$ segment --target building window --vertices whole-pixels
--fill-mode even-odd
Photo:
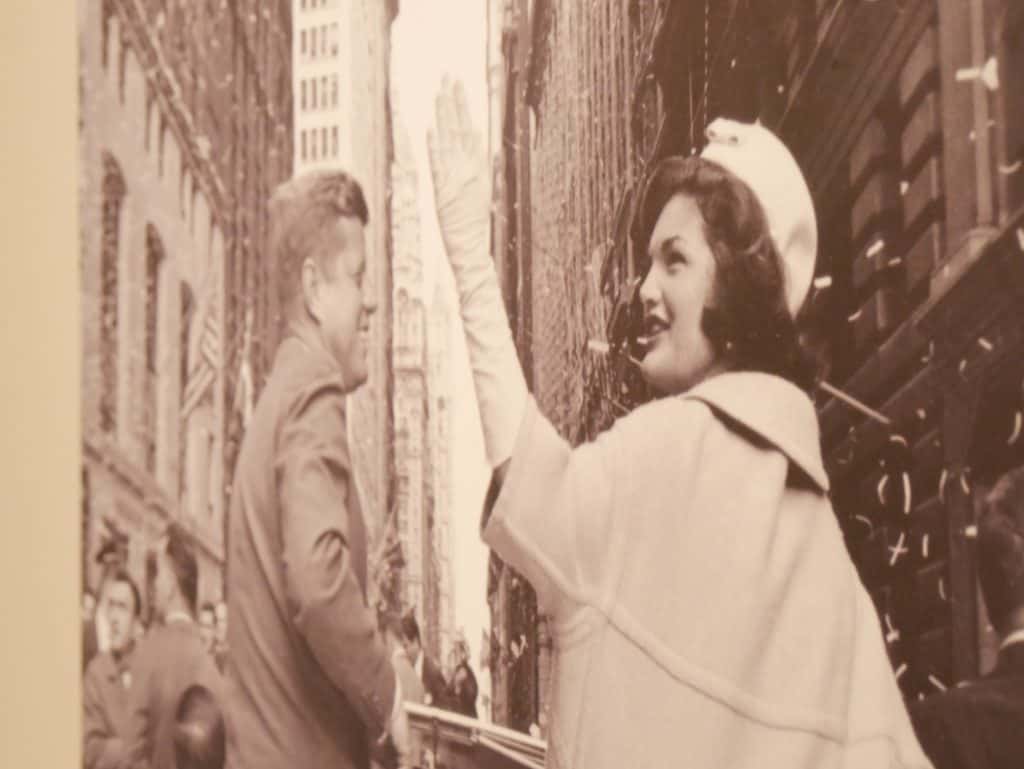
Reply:
[[[300,91],[301,95],[300,100],[301,111],[305,111],[307,108],[307,82],[304,78],[301,82]]]
[[[159,351],[158,338],[159,308],[159,278],[164,256],[164,248],[155,227],[148,225],[146,235],[144,315],[145,319],[145,364],[142,405],[143,416],[142,423],[142,440],[145,451],[145,467],[150,473],[154,472],[156,467],[158,398],[157,385],[159,372],[158,355]]]
[[[188,283],[181,281],[180,286],[179,309],[179,356],[180,360],[179,409],[185,402],[189,371],[190,331],[195,307],[195,303],[191,289]],[[180,431],[178,456],[179,480],[178,492],[180,498],[184,498],[187,436],[187,431]]]
[[[328,51],[328,25],[324,24],[321,28],[321,36],[322,54],[326,56]]]
[[[311,131],[310,141],[311,159],[316,160],[318,156],[317,149],[316,132],[314,128]]]
[[[304,162],[307,158],[308,153],[307,150],[307,133],[304,129],[301,133],[301,158]]]
[[[326,75],[321,77],[321,80],[322,107],[327,109],[328,105],[328,79]]]
[[[118,383],[118,271],[120,222],[122,205],[126,192],[122,174],[115,160],[108,154],[104,154],[101,215],[100,294],[100,379],[99,414],[101,430],[112,432],[116,429]]]
[[[311,81],[311,109],[316,110],[318,101],[317,96],[317,81],[314,77]]]
[[[339,80],[337,75],[331,75],[331,105],[333,108],[337,108],[339,101]]]
[[[305,57],[307,53],[307,29],[302,29],[300,35],[300,56]]]
[[[337,57],[339,52],[339,27],[338,23],[332,23],[330,29],[330,55],[333,57]]]
[[[327,130],[326,126],[321,129],[321,150],[324,157],[328,157],[328,147]]]
[[[334,125],[331,129],[331,135],[332,157],[337,158],[339,155],[339,140],[338,127]]]

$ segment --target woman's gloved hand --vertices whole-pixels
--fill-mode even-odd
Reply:
[[[528,398],[526,384],[513,342],[489,246],[489,220],[490,204],[487,163],[479,134],[473,126],[461,82],[453,84],[446,77],[436,98],[435,123],[427,138],[438,220],[443,241],[454,274],[489,462],[496,468],[510,458]]]

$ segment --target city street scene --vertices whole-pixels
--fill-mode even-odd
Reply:
[[[81,338],[82,764],[87,769],[594,767],[1020,769],[1024,760],[1024,2],[990,0],[78,0]]]

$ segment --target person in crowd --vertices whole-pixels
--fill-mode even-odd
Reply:
[[[133,654],[135,643],[134,628],[141,611],[141,596],[137,586],[127,571],[120,569],[108,575],[101,586],[101,599],[109,631],[109,651],[95,655],[86,670],[83,685],[83,762],[85,769],[117,769],[124,756],[124,739],[127,734],[131,711],[130,698],[132,683]]]
[[[147,555],[147,572],[152,582],[150,590],[159,622],[152,627],[139,645],[135,658],[131,720],[125,741],[127,753],[126,766],[132,769],[176,769],[175,738],[178,709],[184,694],[192,685],[201,685],[216,693],[219,675],[209,654],[203,645],[196,622],[196,611],[198,588],[198,565],[193,545],[184,529],[172,521],[155,550]]]
[[[707,147],[697,156],[664,158],[651,172],[637,202],[633,250],[645,257],[639,294],[644,321],[635,356],[645,381],[662,396],[624,416],[594,441],[572,449],[556,432],[527,391],[489,251],[487,165],[460,86],[445,81],[437,97],[435,123],[428,141],[438,220],[455,281],[492,478],[482,524],[485,543],[532,583],[542,607],[552,615],[556,653],[547,759],[550,766],[583,768],[676,766],[701,767],[816,769],[889,766],[917,769],[930,766],[915,736],[885,650],[879,618],[850,558],[829,500],[811,391],[816,375],[800,340],[796,319],[813,280],[817,233],[812,199],[797,163],[779,139],[764,127],[720,119],[709,124]]]
[[[223,769],[225,763],[226,745],[226,733],[223,715],[215,695],[203,685],[194,684],[185,691],[177,709],[173,741],[176,769]]]
[[[470,665],[468,656],[461,656],[459,661],[455,667],[452,678],[450,700],[454,711],[474,719],[478,717],[476,704],[478,697],[479,689],[476,677]]]
[[[423,649],[419,626],[414,614],[410,611],[399,619],[400,642],[425,692],[423,702],[428,705],[440,708],[447,708],[447,683],[436,662],[429,657]]]
[[[991,623],[999,637],[1000,644],[995,669],[979,680],[932,696],[911,706],[911,718],[924,749],[938,769],[1013,769],[1024,764],[1024,470],[1023,466],[1008,473],[999,479],[982,503],[978,524],[977,559],[981,590]]]
[[[198,628],[200,639],[204,647],[210,654],[214,654],[216,641],[215,612],[214,605],[210,602],[204,602],[200,607],[198,614]]]
[[[367,272],[371,259],[384,257],[367,253],[364,231],[369,215],[361,187],[347,172],[319,170],[304,174],[277,188],[270,202],[270,255],[285,325],[275,361],[241,445],[228,520],[227,592],[231,619],[228,635],[230,649],[227,766],[248,769],[276,767],[349,769],[368,766],[372,752],[382,745],[402,762],[408,747],[408,726],[396,673],[367,594],[367,531],[347,440],[346,397],[366,381],[368,331],[375,305]]]
[[[425,688],[410,659],[406,648],[402,618],[396,613],[388,613],[383,620],[384,633],[391,652],[391,661],[400,682],[404,702],[411,702],[419,704],[425,704],[427,694]]]

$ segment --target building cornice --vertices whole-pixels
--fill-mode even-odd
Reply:
[[[114,0],[113,5],[132,46],[138,55],[147,81],[163,115],[177,138],[198,185],[210,202],[211,215],[217,220],[227,241],[227,215],[231,199],[210,157],[210,144],[197,130],[192,114],[183,101],[181,88],[171,68],[164,58],[158,43],[153,38],[146,21],[145,11],[138,0]]]

